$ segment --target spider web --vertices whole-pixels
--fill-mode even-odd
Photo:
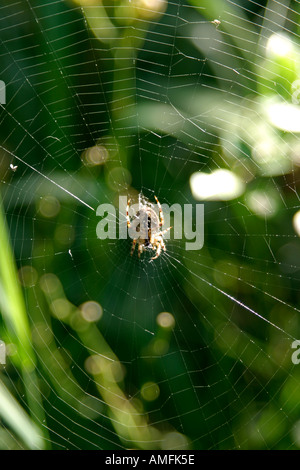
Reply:
[[[292,360],[292,344],[299,336],[299,286],[300,253],[295,215],[299,207],[299,163],[297,82],[299,78],[299,1],[290,1],[148,1],[20,1],[12,2],[0,1],[1,58],[1,78],[6,86],[6,103],[1,105],[1,193],[32,332],[30,343],[35,360],[36,385],[27,389],[18,359],[18,338],[12,341],[4,318],[0,326],[0,338],[9,343],[7,362],[1,371],[1,379],[35,423],[40,439],[37,447],[59,449],[243,449],[298,448],[300,444],[299,423],[299,370]],[[166,238],[166,251],[151,263],[148,254],[130,256],[131,239],[99,239],[96,235],[98,205],[111,203],[117,210],[108,214],[109,221],[127,225],[118,212],[119,195],[137,199],[140,193],[154,204],[156,195],[162,205],[205,203],[205,238],[202,250],[185,250],[186,239]],[[25,443],[3,417],[0,439],[1,448],[27,447]],[[226,170],[215,188],[211,175],[218,175],[217,170]],[[239,189],[233,183],[225,185],[229,174]]]

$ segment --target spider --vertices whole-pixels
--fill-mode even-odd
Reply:
[[[126,212],[127,225],[130,229],[133,220],[136,219],[136,232],[139,232],[139,235],[133,239],[131,251],[131,256],[135,249],[136,243],[138,243],[138,258],[144,250],[151,249],[155,252],[155,256],[152,257],[150,261],[154,260],[160,256],[161,250],[166,251],[166,247],[162,236],[172,228],[172,227],[162,230],[164,219],[162,208],[156,196],[154,196],[159,210],[159,217],[152,204],[144,198],[140,196],[139,199],[139,208],[131,222],[129,215],[130,200],[128,200]]]

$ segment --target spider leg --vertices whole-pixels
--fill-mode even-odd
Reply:
[[[130,219],[129,216],[129,212],[130,198],[127,203],[126,212],[127,227],[129,228],[131,225]]]
[[[159,202],[157,197],[155,196],[154,196],[158,206],[159,209],[160,221],[159,225],[161,229],[164,223],[164,218],[163,213],[160,202]]]
[[[133,239],[131,251],[131,257],[133,253],[134,252],[137,241],[137,239]]]
[[[143,251],[143,246],[141,243],[138,247],[138,256],[140,259],[140,256]]]
[[[166,247],[162,237],[161,236],[160,242],[161,246],[164,251],[166,251]]]
[[[160,247],[164,250],[162,251],[166,251],[166,248],[163,237],[162,236],[158,236],[156,239],[157,248],[158,246],[162,246]]]
[[[159,256],[160,255],[162,246],[160,240],[157,244],[156,254],[155,256],[150,259],[152,260],[157,259]]]
[[[156,236],[162,236],[167,232],[173,228],[172,226],[164,230],[157,233]]]

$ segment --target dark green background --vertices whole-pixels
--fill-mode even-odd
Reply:
[[[274,128],[264,113],[271,99],[292,103],[293,84],[299,74],[299,4],[291,1],[286,8],[274,2],[224,1],[169,2],[165,12],[145,18],[145,10],[136,10],[126,1],[104,2],[105,11],[111,21],[110,31],[103,29],[103,13],[95,7],[96,28],[88,21],[88,6],[70,1],[47,2],[36,1],[0,2],[1,79],[6,83],[7,104],[1,108],[0,145],[1,196],[17,268],[29,267],[27,278],[21,280],[35,361],[29,385],[19,355],[19,337],[5,315],[0,323],[0,337],[17,347],[1,371],[1,380],[37,426],[46,448],[114,449],[139,448],[241,449],[299,448],[299,366],[292,364],[292,341],[299,336],[299,288],[300,248],[291,220],[299,205],[299,171],[295,157],[299,148],[297,135]],[[97,215],[92,209],[103,203],[116,204],[119,195],[142,193],[153,202],[155,194],[162,203],[196,204],[189,185],[189,176],[196,171],[210,172],[220,167],[232,170],[247,182],[244,195],[230,201],[205,202],[205,243],[201,252],[185,251],[183,241],[167,240],[167,252],[150,264],[147,254],[140,260],[130,256],[130,240],[98,240],[96,236]],[[117,385],[142,419],[157,430],[151,437],[137,425],[137,434],[128,438],[124,408],[100,391],[110,387],[105,371],[97,377],[85,369],[89,355],[109,353],[123,365],[124,379]],[[43,275],[55,274],[62,285],[53,295],[69,301],[70,315],[65,319],[57,318],[51,307],[54,298],[43,289]],[[271,34],[282,31],[294,42],[294,56],[267,56],[265,45]],[[247,203],[255,190],[277,202],[272,217],[259,216]],[[9,420],[3,416],[0,444],[3,448],[28,447]],[[102,305],[103,317],[91,327],[78,317],[78,306],[92,299]],[[83,152],[97,143],[106,146],[110,155],[105,165],[91,167],[84,164]],[[268,165],[254,159],[254,146],[263,135],[271,142],[273,155]],[[40,205],[43,196],[55,197],[61,208],[55,217],[44,217]],[[141,394],[141,387],[149,381],[157,384],[161,393],[154,401],[146,401]],[[162,311],[171,312],[176,322],[173,330],[162,329],[155,320]],[[71,241],[59,239],[57,229],[68,226]],[[63,187],[87,204],[81,203],[58,186]],[[156,349],[161,338],[165,349]],[[210,21],[220,19],[218,28]],[[19,167],[12,173],[10,163]],[[125,174],[113,172],[123,167]]]

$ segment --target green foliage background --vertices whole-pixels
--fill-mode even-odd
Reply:
[[[17,3],[0,0],[1,79],[6,83],[7,103],[1,110],[0,143],[1,204],[0,223],[0,337],[7,345],[7,364],[0,367],[0,448],[158,449],[235,449],[298,448],[300,444],[299,397],[299,369],[291,362],[291,342],[299,336],[299,242],[291,221],[298,208],[299,147],[297,134],[276,127],[268,119],[267,111],[273,103],[293,104],[294,84],[300,78],[299,45],[299,6],[298,2],[203,0],[154,2],[149,10],[146,3],[135,1],[21,1]],[[191,174],[199,170],[209,172],[221,167],[234,171],[246,184],[245,194],[230,202],[205,202],[205,247],[198,253],[186,252],[178,241],[168,241],[169,258],[160,257],[155,264],[131,259],[129,241],[98,241],[95,235],[96,213],[90,210],[102,203],[117,203],[118,195],[135,195],[141,190],[152,200],[155,193],[163,203],[195,204],[188,181]],[[265,45],[270,34],[281,32],[294,44],[290,54],[267,56]],[[82,305],[91,300],[103,307],[103,314],[98,322],[87,322],[82,315]],[[103,165],[87,165],[86,150],[97,145],[107,150],[108,158]],[[254,212],[251,200],[262,197],[269,215]],[[158,313],[170,312],[174,321],[165,326],[156,321]],[[267,151],[259,150],[258,143],[268,141]],[[18,167],[14,173],[9,167],[11,163]]]

